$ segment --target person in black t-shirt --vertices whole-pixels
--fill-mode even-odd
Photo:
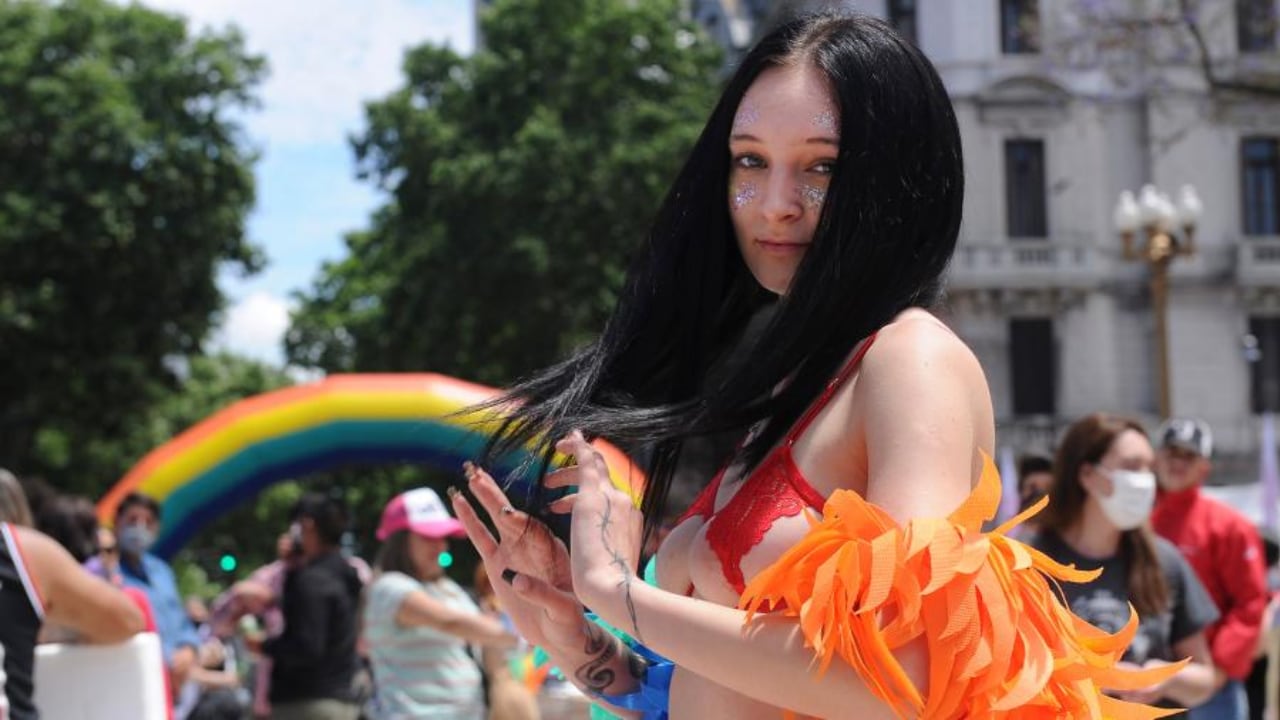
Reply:
[[[1123,660],[1136,666],[1152,666],[1190,657],[1191,662],[1163,684],[1130,693],[1117,693],[1137,702],[1193,707],[1213,695],[1213,670],[1203,629],[1217,618],[1217,609],[1189,565],[1171,544],[1156,537],[1147,524],[1155,500],[1154,452],[1142,426],[1137,421],[1095,413],[1070,426],[1056,455],[1049,505],[1041,517],[1039,531],[1030,543],[1057,561],[1088,570],[1100,568],[1102,572],[1095,580],[1082,584],[1063,583],[1063,592],[1072,612],[1105,631],[1115,633],[1129,623],[1131,607],[1138,613],[1139,627]]]
[[[281,601],[285,628],[281,635],[261,642],[261,651],[273,660],[270,695],[273,720],[356,720],[358,713],[353,683],[358,664],[356,652],[358,599],[363,586],[357,574],[338,549],[347,524],[346,512],[336,499],[316,494],[307,494],[295,506],[291,531],[300,557],[285,577]]]

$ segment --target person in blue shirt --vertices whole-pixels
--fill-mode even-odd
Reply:
[[[148,552],[156,537],[160,522],[160,505],[152,498],[140,493],[131,493],[122,500],[117,509],[114,526],[120,555],[119,572],[124,586],[137,588],[145,594],[152,608],[173,688],[181,688],[195,664],[199,638],[185,611],[172,570],[166,562]]]

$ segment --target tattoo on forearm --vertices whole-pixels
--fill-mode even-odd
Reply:
[[[631,623],[632,635],[643,642],[643,639],[639,630],[636,610],[631,591],[632,581],[634,576],[626,560],[612,545],[610,541],[609,527],[612,521],[612,502],[606,498],[600,526],[602,545],[612,557],[611,564],[617,567],[621,576],[619,586],[623,589],[625,601]]]
[[[589,659],[574,672],[575,677],[583,687],[589,691],[599,694],[611,687],[617,677],[617,673],[612,666],[618,656],[620,646],[627,669],[628,677],[637,682],[642,682],[647,675],[648,663],[643,657],[623,646],[622,642],[594,623],[589,623],[586,632],[587,637],[584,650]]]
[[[616,672],[609,666],[617,653],[617,640],[595,623],[587,623],[584,651],[589,659],[575,671],[575,678],[589,691],[600,693],[613,684]]]

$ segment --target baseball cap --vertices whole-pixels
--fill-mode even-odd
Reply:
[[[1201,420],[1189,418],[1172,418],[1162,424],[1157,434],[1162,447],[1176,447],[1193,452],[1205,458],[1210,458],[1212,454],[1213,444],[1212,434],[1208,424]]]
[[[465,537],[465,530],[460,521],[450,515],[438,494],[430,488],[417,488],[403,493],[391,500],[384,510],[376,535],[380,541],[399,531],[409,530],[425,537],[436,539],[447,537]]]

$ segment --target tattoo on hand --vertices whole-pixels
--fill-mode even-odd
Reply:
[[[611,545],[609,529],[612,521],[612,502],[606,498],[600,526],[602,546],[612,557],[611,564],[618,568],[621,576],[619,587],[623,588],[625,600],[631,624],[632,635],[643,642],[643,638],[638,628],[637,614],[631,592],[632,581],[634,576],[625,558]]]
[[[599,694],[614,683],[615,671],[608,666],[617,653],[617,640],[602,628],[594,623],[587,623],[586,633],[587,637],[584,651],[588,656],[588,660],[575,671],[575,678],[588,690]]]

